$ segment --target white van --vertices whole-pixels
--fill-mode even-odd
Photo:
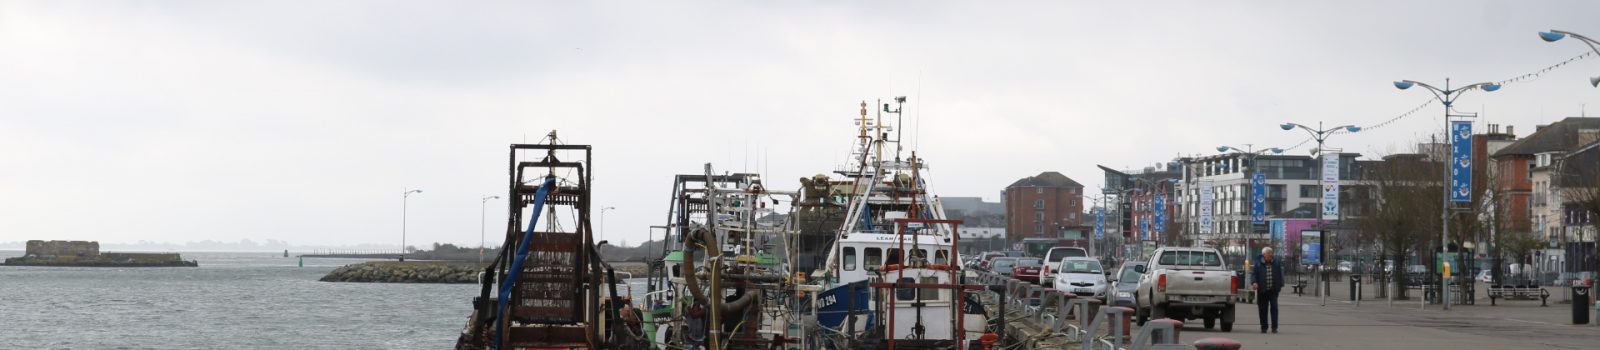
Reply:
[[[1041,272],[1040,281],[1041,285],[1048,288],[1053,286],[1055,279],[1055,271],[1059,266],[1059,262],[1065,258],[1072,257],[1088,257],[1088,253],[1084,248],[1072,247],[1053,247],[1048,250],[1044,257],[1044,263]]]

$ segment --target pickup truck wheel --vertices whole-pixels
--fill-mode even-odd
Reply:
[[[1203,324],[1205,329],[1209,330],[1214,328],[1215,327],[1216,319],[1214,318],[1208,317],[1203,319]]]
[[[1223,321],[1221,327],[1221,331],[1226,332],[1231,332],[1233,327],[1233,322],[1227,321]]]

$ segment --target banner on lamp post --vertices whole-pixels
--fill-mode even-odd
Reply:
[[[1155,235],[1158,240],[1165,231],[1166,225],[1166,201],[1164,193],[1157,193],[1155,197],[1153,208],[1153,235]]]
[[[1101,207],[1096,209],[1095,227],[1094,227],[1096,239],[1103,239],[1105,231],[1105,208]]]
[[[1213,207],[1214,203],[1213,182],[1209,180],[1199,182],[1198,192],[1199,200],[1198,208],[1199,212],[1199,223],[1198,232],[1204,234],[1208,234],[1213,232],[1214,224]]]
[[[1471,141],[1472,129],[1470,121],[1452,121],[1450,130],[1452,146],[1451,162],[1450,167],[1451,175],[1450,198],[1451,202],[1458,202],[1462,203],[1471,201],[1471,178],[1472,146]]]
[[[1322,150],[1322,186],[1323,194],[1321,199],[1322,205],[1321,219],[1325,220],[1337,220],[1339,217],[1339,188],[1340,166],[1340,155],[1336,153],[1329,154],[1328,150]]]
[[[1266,182],[1266,174],[1259,172],[1255,172],[1252,178],[1251,214],[1253,224],[1260,225],[1266,223],[1265,215],[1265,204],[1267,187]]]

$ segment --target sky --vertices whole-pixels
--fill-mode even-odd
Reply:
[[[594,145],[595,205],[607,207],[603,238],[637,244],[665,220],[672,174],[700,172],[706,162],[721,170],[762,172],[773,189],[798,188],[798,180],[845,164],[860,103],[907,96],[905,139],[928,162],[930,186],[941,196],[980,196],[995,202],[1004,186],[1023,177],[1056,170],[1094,189],[1103,182],[1097,166],[1140,168],[1181,156],[1213,154],[1217,145],[1291,146],[1307,136],[1277,128],[1283,122],[1374,125],[1399,116],[1433,97],[1423,90],[1396,90],[1390,82],[1406,78],[1435,84],[1498,81],[1530,73],[1590,51],[1577,41],[1542,42],[1535,32],[1557,28],[1600,37],[1600,3],[1580,1],[1406,1],[1280,2],[1254,1],[1042,2],[892,1],[748,2],[214,1],[4,1],[0,3],[0,222],[0,242],[45,239],[151,242],[275,240],[304,245],[400,244],[403,204],[407,242],[477,245],[480,222],[504,223],[503,203],[480,198],[504,193],[506,144],[536,141],[554,129],[568,143]],[[1457,103],[1458,110],[1481,113],[1477,124],[1511,125],[1524,137],[1536,126],[1600,108],[1600,92],[1586,81],[1600,73],[1600,58],[1591,56],[1490,93],[1470,92]],[[1441,128],[1443,108],[1435,104],[1379,128],[1333,137],[1329,145],[1372,157],[1405,151]],[[425,190],[403,201],[406,189]]]

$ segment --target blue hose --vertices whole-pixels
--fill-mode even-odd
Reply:
[[[534,197],[534,205],[528,227],[518,245],[516,254],[510,269],[499,287],[499,297],[495,315],[501,315],[508,307],[508,300],[527,256],[531,240],[545,201],[550,189],[554,187],[556,178],[552,176],[547,176],[544,182],[538,189]],[[508,321],[501,317],[497,317],[495,323],[496,345],[504,345],[499,343],[502,338],[499,333],[500,328],[499,323]]]

